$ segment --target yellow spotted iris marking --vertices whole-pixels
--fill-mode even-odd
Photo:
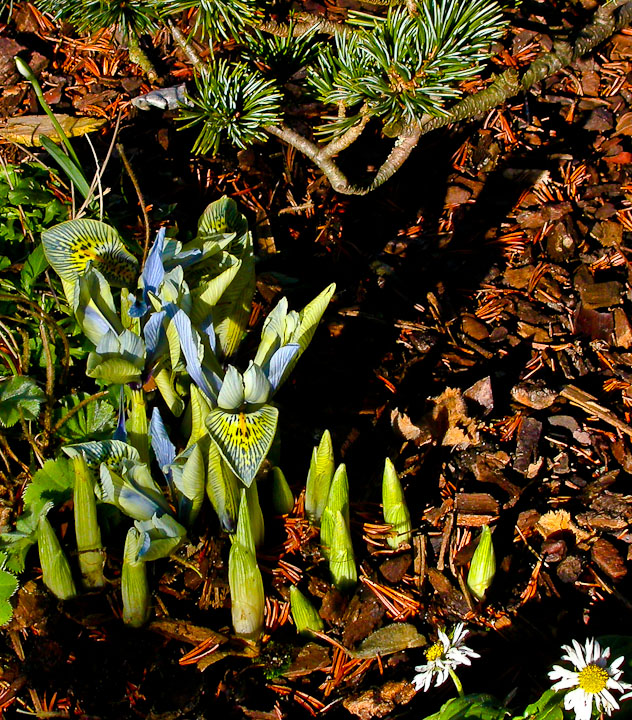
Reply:
[[[430,662],[434,662],[442,657],[444,653],[444,648],[442,642],[436,642],[427,650],[425,652],[426,659]]]
[[[578,677],[579,687],[587,693],[596,694],[601,692],[606,688],[609,677],[607,670],[594,664],[589,664],[578,673]]]
[[[210,435],[217,444],[224,458],[236,473],[247,485],[252,480],[266,455],[272,443],[276,429],[278,410],[270,406],[265,406],[253,412],[247,413],[242,412],[230,413],[217,408],[211,412],[207,421],[207,425]]]

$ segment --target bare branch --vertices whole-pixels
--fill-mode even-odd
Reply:
[[[271,19],[263,22],[256,27],[261,30],[270,34],[287,38],[291,28],[293,37],[298,37],[308,32],[313,31],[329,35],[344,34],[355,32],[353,28],[344,23],[333,22],[324,17],[308,13],[297,13],[298,22],[292,23],[280,23]]]

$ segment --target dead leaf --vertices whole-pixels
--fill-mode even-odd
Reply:
[[[632,135],[632,112],[625,112],[618,120],[616,126],[614,135],[620,135],[618,134],[628,135]]]
[[[15,118],[8,118],[0,128],[0,138],[26,146],[41,146],[40,136],[44,135],[54,142],[61,143],[62,141],[48,116],[32,115],[28,115]],[[104,118],[74,117],[62,114],[56,114],[55,116],[67,137],[77,137],[100,129],[106,122]]]
[[[433,399],[434,405],[431,415],[435,437],[441,440],[441,445],[463,449],[472,444],[477,445],[480,441],[478,430],[478,423],[468,415],[467,407],[460,390],[456,388],[446,388],[442,394]]]
[[[625,151],[623,151],[613,156],[603,158],[606,162],[614,164],[628,164],[632,163],[632,153]]]
[[[578,544],[585,541],[590,537],[590,533],[585,532],[572,522],[570,513],[566,510],[558,509],[559,510],[550,511],[541,516],[535,527],[542,536],[546,539],[555,533],[563,531],[568,531],[572,532]]]
[[[407,649],[421,647],[427,644],[426,638],[418,632],[412,624],[406,623],[393,623],[375,631],[364,640],[355,651],[350,649],[349,653],[352,657],[360,659],[375,658],[378,654],[382,657]]]

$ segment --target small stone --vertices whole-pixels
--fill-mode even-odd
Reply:
[[[511,393],[512,398],[518,402],[528,407],[538,410],[546,409],[552,405],[558,397],[558,393],[551,389],[546,387],[542,383],[530,382],[524,382],[518,384],[512,388]]]
[[[461,321],[461,327],[464,333],[476,340],[483,340],[489,338],[489,331],[485,324],[474,316],[469,314],[463,314]]]
[[[591,232],[591,235],[597,239],[603,247],[611,247],[620,245],[622,241],[623,226],[620,223],[606,220],[601,222],[596,223]]]
[[[623,287],[621,283],[617,281],[608,281],[584,286],[580,291],[582,302],[585,308],[592,309],[607,308],[616,305],[621,305],[623,300]]]
[[[531,280],[535,268],[531,265],[526,265],[526,266],[515,268],[508,268],[505,272],[503,276],[504,283],[511,288],[520,289],[527,288]]]
[[[551,232],[547,237],[547,254],[556,262],[561,262],[573,256],[575,252],[576,246],[575,238],[570,233],[563,222],[555,224]]]
[[[600,77],[598,73],[592,70],[582,72],[581,80],[582,92],[584,96],[595,97],[599,96]],[[605,130],[612,128],[612,120],[611,124],[607,127],[602,128]],[[597,130],[601,128],[593,128]],[[590,127],[585,129],[591,129]]]
[[[561,561],[557,568],[557,575],[561,582],[568,584],[575,583],[581,574],[582,570],[582,564],[580,559],[576,556],[568,556],[563,560]]]
[[[596,310],[588,309],[582,303],[577,310],[574,319],[574,328],[575,334],[585,335],[592,340],[600,340],[609,341],[612,334],[614,325],[613,314],[610,312],[600,312]]]
[[[465,398],[475,402],[485,409],[485,414],[490,413],[494,406],[494,401],[491,382],[491,378],[489,376],[476,382],[469,388],[465,390],[463,394]]]
[[[591,556],[596,565],[613,580],[620,580],[628,573],[624,561],[616,547],[610,542],[603,538],[599,538],[593,545],[591,549]]]
[[[394,584],[400,582],[408,570],[412,562],[411,554],[407,553],[386,560],[380,565],[379,570],[383,577],[389,582]]]
[[[470,198],[472,194],[470,190],[459,185],[451,185],[447,191],[445,199],[445,205],[450,206],[458,206],[467,202]]]
[[[615,308],[613,313],[614,319],[614,343],[616,347],[628,349],[632,346],[632,328],[626,314],[622,308]]]
[[[605,108],[600,107],[593,110],[583,127],[585,130],[603,132],[612,129],[613,125],[613,117],[611,112]]]
[[[531,463],[537,456],[538,444],[542,429],[542,423],[534,418],[526,417],[522,421],[518,434],[513,466],[515,471],[524,475],[528,472]]]
[[[565,541],[560,538],[552,538],[543,542],[541,550],[541,553],[546,563],[557,563],[562,561],[567,555],[567,546]]]

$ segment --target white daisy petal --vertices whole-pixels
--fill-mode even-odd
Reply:
[[[426,657],[432,657],[425,664],[414,667],[417,673],[412,682],[418,692],[421,688],[426,692],[430,687],[434,678],[436,677],[435,687],[439,687],[447,680],[454,668],[460,665],[471,666],[471,660],[481,656],[462,643],[468,634],[463,623],[457,623],[450,636],[444,629],[438,629],[438,641],[426,651]],[[439,657],[435,657],[438,653]]]
[[[554,691],[566,691],[564,698],[564,709],[574,712],[575,720],[591,720],[593,709],[610,714],[619,708],[619,701],[632,696],[632,692],[622,695],[620,699],[615,698],[613,692],[622,693],[627,690],[629,684],[619,680],[624,674],[620,668],[626,658],[620,657],[609,663],[611,648],[603,648],[595,638],[587,638],[583,646],[574,638],[571,645],[562,645],[562,659],[573,665],[573,670],[556,665],[548,673]]]

